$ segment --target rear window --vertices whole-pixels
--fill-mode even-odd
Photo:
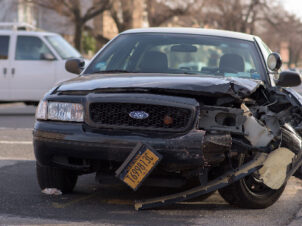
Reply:
[[[0,60],[7,60],[8,58],[9,42],[9,36],[0,36]]]

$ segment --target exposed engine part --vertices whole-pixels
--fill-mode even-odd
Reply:
[[[269,154],[268,157],[263,164],[263,167],[258,171],[259,175],[259,177],[265,185],[273,189],[279,189],[283,185],[286,180],[287,176],[288,167],[292,162],[295,155],[292,151],[286,148],[278,148]]]
[[[243,132],[243,124],[245,119],[243,115],[243,111],[241,109],[222,107],[206,106],[202,106],[200,112],[200,116],[199,127],[205,130],[210,131],[222,131],[229,132],[237,134],[242,134]]]
[[[249,140],[252,145],[256,147],[264,147],[266,146],[273,140],[274,136],[271,130],[270,130],[265,126],[260,124],[258,120],[254,117],[248,107],[244,104],[242,104],[241,107],[244,112],[244,116],[246,117],[246,121],[244,122],[244,126],[245,136],[247,140]]]

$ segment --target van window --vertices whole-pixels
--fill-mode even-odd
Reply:
[[[8,58],[9,41],[9,36],[0,36],[0,60],[7,60]]]
[[[57,52],[63,59],[74,58],[80,58],[81,56],[81,54],[75,49],[64,39],[61,36],[57,35],[52,35],[48,36],[44,36],[46,39],[50,44]]]
[[[16,51],[15,58],[17,60],[44,60],[43,55],[44,54],[49,54],[53,55],[49,49],[43,42],[40,38],[36,37],[28,36],[18,36],[17,41]]]

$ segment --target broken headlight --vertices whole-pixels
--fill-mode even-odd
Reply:
[[[43,120],[51,120],[62,121],[79,122],[83,122],[84,120],[84,109],[82,104],[75,103],[55,102],[51,102],[41,101],[37,109],[36,118],[36,119]]]

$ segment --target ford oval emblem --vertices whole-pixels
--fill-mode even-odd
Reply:
[[[149,114],[147,112],[141,111],[133,111],[129,113],[129,116],[134,119],[138,119],[140,120],[145,119],[149,117]]]

